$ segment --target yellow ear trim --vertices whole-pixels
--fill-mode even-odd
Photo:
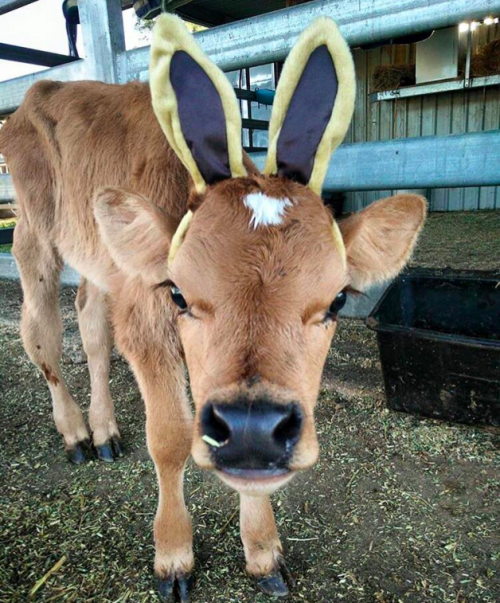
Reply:
[[[169,252],[168,259],[169,264],[173,261],[186,235],[193,216],[193,212],[189,210],[184,216],[181,221],[172,239]]]
[[[170,145],[190,174],[198,192],[203,193],[206,187],[206,183],[201,174],[183,135],[179,116],[176,96],[170,81],[170,63],[175,52],[184,51],[201,66],[216,88],[221,100],[225,118],[229,161],[232,177],[243,177],[247,175],[243,162],[243,156],[241,140],[241,117],[235,93],[226,76],[205,54],[188,31],[180,18],[174,15],[163,14],[158,17],[153,34],[150,63],[150,81],[153,109]]]
[[[347,266],[347,255],[346,250],[341,231],[337,223],[334,218],[332,228],[332,234],[335,245],[341,256],[343,267],[346,268]]]
[[[285,62],[275,96],[269,129],[269,147],[264,174],[277,174],[277,142],[291,100],[312,52],[320,46],[326,45],[333,59],[338,80],[338,91],[331,117],[316,151],[312,173],[308,185],[315,193],[320,194],[327,170],[331,155],[344,138],[349,126],[354,108],[356,83],[354,66],[351,53],[337,26],[333,20],[327,17],[320,17],[314,21],[300,36]],[[314,104],[308,109],[314,112]]]

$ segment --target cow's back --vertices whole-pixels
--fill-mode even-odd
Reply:
[[[146,196],[177,221],[185,213],[189,184],[187,173],[169,146],[152,110],[149,88],[146,84],[132,83],[120,86],[93,82],[68,83],[40,81],[29,90],[23,103],[0,131],[0,150],[6,157],[16,189],[21,215],[44,236],[51,237],[64,259],[87,276],[111,263],[101,242],[93,214],[93,204],[96,191],[103,186],[118,186]]]

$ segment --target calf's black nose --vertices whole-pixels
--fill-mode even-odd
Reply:
[[[299,439],[302,423],[300,408],[295,404],[278,404],[267,401],[252,400],[220,404],[208,403],[203,410],[201,420],[202,436],[212,450],[217,468],[236,474],[250,471],[285,472],[293,450]]]

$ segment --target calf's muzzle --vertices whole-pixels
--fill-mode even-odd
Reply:
[[[296,445],[299,440],[302,426],[302,412],[296,403],[280,404],[265,399],[248,401],[244,399],[229,403],[208,403],[202,411],[201,422],[202,437],[210,447],[216,468],[228,474],[249,479],[284,474],[289,471],[289,463]]]

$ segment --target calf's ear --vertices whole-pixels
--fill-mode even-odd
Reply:
[[[420,231],[425,221],[427,210],[426,200],[420,196],[408,194],[400,194],[374,203],[363,210],[339,222],[346,250],[350,284],[354,288],[362,291],[377,283],[393,278],[400,272],[408,261],[415,246]]]
[[[170,241],[177,225],[172,223],[159,208],[143,197],[115,187],[105,187],[98,192],[94,205],[94,214],[103,240],[112,258],[120,270],[131,276],[139,276],[149,284],[155,284],[166,280],[168,274],[167,263]]]

